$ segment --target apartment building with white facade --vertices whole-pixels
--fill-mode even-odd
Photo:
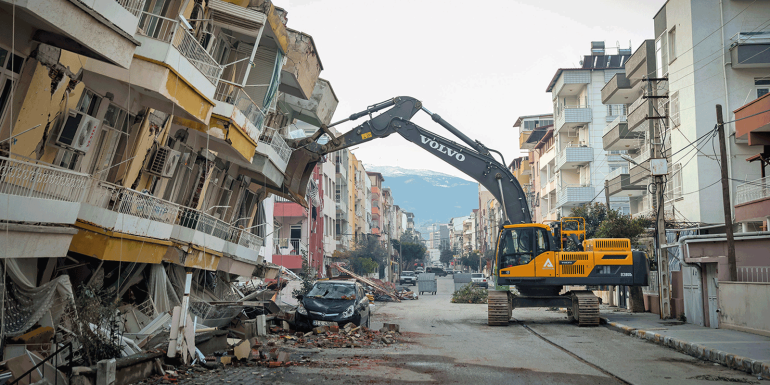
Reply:
[[[602,137],[606,124],[625,114],[625,106],[621,104],[615,105],[602,105],[602,88],[616,73],[624,71],[624,64],[631,54],[630,49],[617,49],[617,54],[607,54],[604,42],[591,42],[591,55],[585,55],[579,68],[566,68],[557,70],[546,91],[551,93],[554,108],[553,155],[543,154],[540,159],[541,185],[555,179],[555,190],[548,191],[549,212],[556,209],[557,217],[568,216],[572,208],[596,199],[604,203],[604,180],[613,168],[628,164],[620,156],[621,152],[611,153],[604,150]],[[612,207],[628,213],[628,198],[618,197]]]

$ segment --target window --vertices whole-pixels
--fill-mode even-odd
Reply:
[[[770,79],[762,78],[758,78],[753,82],[755,83],[756,93],[756,97],[758,98],[768,93],[770,93]]]
[[[676,46],[676,29],[677,28],[673,27],[669,30],[668,35],[668,48],[669,62],[671,62],[676,59],[677,55]]]
[[[656,62],[657,66],[656,71],[656,77],[661,78],[665,76],[668,72],[668,66],[666,46],[665,39],[667,34],[663,33],[657,38],[655,43],[656,57]]]
[[[98,111],[102,98],[89,89],[84,89],[79,102],[77,106],[77,110],[81,112],[90,116],[95,117]]]
[[[72,170],[76,170],[76,168],[80,159],[80,155],[74,151],[65,149],[60,149],[56,156],[54,164],[60,167],[66,168]]]
[[[11,93],[14,87],[14,85],[18,79],[24,63],[24,58],[20,56],[13,54],[9,51],[0,47],[0,124],[2,124],[8,107],[10,105]]]
[[[677,92],[672,93],[669,102],[669,113],[671,125],[672,128],[680,126],[681,122],[680,115],[680,105],[678,96],[678,90]]]

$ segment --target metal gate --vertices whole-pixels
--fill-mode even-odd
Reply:
[[[707,290],[709,313],[710,328],[718,328],[718,312],[717,314],[718,306],[718,286],[717,263],[708,263],[704,264],[706,272]]]
[[[683,294],[684,298],[685,314],[688,323],[704,326],[702,291],[701,290],[701,276],[698,268],[694,266],[688,266],[682,265]]]

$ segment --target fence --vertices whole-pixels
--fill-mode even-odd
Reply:
[[[770,177],[766,177],[745,183],[737,186],[737,190],[735,200],[736,205],[770,197]]]
[[[288,145],[283,138],[276,129],[268,127],[264,131],[262,135],[260,136],[259,141],[269,145],[272,147],[283,161],[288,162],[290,158],[292,150]]]
[[[766,283],[770,282],[770,267],[766,266],[747,266],[743,267],[738,267],[737,270],[738,282]]]
[[[48,165],[37,164],[35,160],[27,161],[0,156],[0,194],[4,194],[70,202],[81,202],[86,195],[90,177],[86,174],[79,173],[63,168],[58,168]]]

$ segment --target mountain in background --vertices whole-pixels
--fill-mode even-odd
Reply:
[[[388,187],[392,190],[395,204],[404,210],[415,214],[415,227],[422,232],[423,237],[427,237],[425,228],[434,223],[448,223],[451,218],[469,215],[473,209],[478,208],[478,183],[442,173],[428,170],[408,169],[399,167],[364,165],[367,171],[381,173],[384,178],[383,187]]]

